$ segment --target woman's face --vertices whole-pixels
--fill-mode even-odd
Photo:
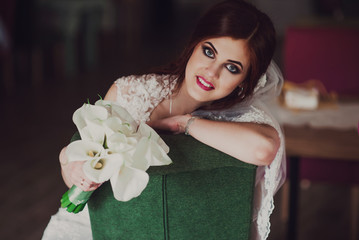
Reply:
[[[245,78],[248,72],[250,61],[250,57],[246,41],[241,39],[235,40],[229,37],[221,37],[204,40],[196,46],[187,64],[185,74],[185,78],[183,83],[183,87],[194,100],[205,103],[211,102],[225,97],[231,93],[236,87],[238,87]]]

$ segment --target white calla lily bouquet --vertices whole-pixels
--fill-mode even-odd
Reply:
[[[73,120],[82,139],[71,142],[66,149],[66,154],[69,162],[78,161],[84,161],[83,170],[87,177],[94,182],[101,183],[110,180],[115,199],[119,201],[128,201],[140,195],[147,185],[149,180],[149,176],[146,171],[151,166],[158,166],[171,164],[172,162],[168,156],[169,148],[157,133],[153,129],[143,122],[137,124],[128,112],[123,108],[117,104],[109,101],[102,100],[98,100],[95,105],[85,104],[74,112],[73,116]],[[74,185],[62,196],[61,203],[61,207],[66,208],[70,212],[78,213],[82,210],[91,196],[92,192],[85,192]]]

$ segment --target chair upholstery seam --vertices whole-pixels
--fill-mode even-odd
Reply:
[[[163,210],[163,220],[164,236],[164,240],[169,240],[169,236],[168,221],[168,212],[167,195],[167,175],[162,175],[162,192]]]

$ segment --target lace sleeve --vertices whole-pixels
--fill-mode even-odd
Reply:
[[[154,108],[165,98],[167,98],[174,87],[175,83],[170,81],[170,77],[167,75],[163,75],[150,74],[146,75],[140,75],[142,76],[133,75],[121,78],[115,81],[117,88],[117,97],[116,102],[127,110],[136,121],[148,121],[151,113]]]

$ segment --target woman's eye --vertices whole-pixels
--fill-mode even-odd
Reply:
[[[214,52],[212,51],[213,50],[207,47],[203,47],[203,51],[206,56],[212,58],[216,57],[215,56]]]
[[[238,67],[232,64],[227,64],[226,67],[231,73],[239,73],[239,71]]]

